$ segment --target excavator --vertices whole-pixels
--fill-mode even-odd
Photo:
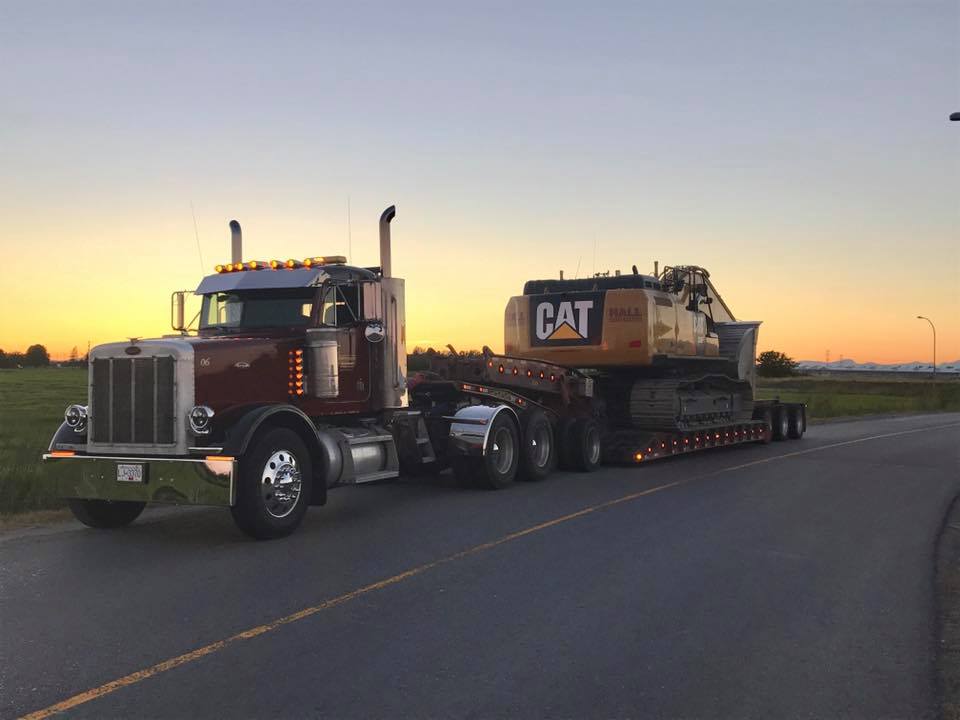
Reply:
[[[754,410],[755,356],[759,322],[738,321],[714,286],[706,269],[690,265],[675,265],[649,275],[639,273],[634,265],[632,274],[606,274],[577,279],[529,280],[524,286],[522,295],[510,298],[505,310],[505,355],[567,366],[595,380],[605,423],[612,429],[629,429],[659,432],[682,432],[704,430],[752,419]]]

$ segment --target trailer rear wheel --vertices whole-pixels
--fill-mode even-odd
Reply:
[[[774,440],[781,441],[787,439],[789,432],[789,416],[787,407],[782,405],[777,405],[772,408],[772,413],[773,429],[772,436]]]
[[[570,457],[573,468],[583,472],[591,472],[599,466],[602,457],[601,438],[599,424],[592,418],[579,418],[572,425],[568,438]]]
[[[806,422],[805,419],[805,409],[801,405],[789,406],[788,413],[788,430],[787,434],[790,439],[800,439],[804,434]]]
[[[81,499],[68,499],[68,506],[75,517],[82,523],[90,527],[102,529],[110,529],[122,527],[131,524],[142,512],[146,503],[142,502]]]
[[[241,459],[236,504],[230,509],[235,522],[244,533],[258,539],[269,539],[289,535],[300,524],[309,504],[312,478],[311,458],[303,441],[297,433],[285,428],[276,428],[260,436],[246,456]]]
[[[532,481],[538,481],[547,477],[555,469],[557,459],[556,444],[552,427],[545,413],[540,410],[533,410],[528,412],[524,422],[521,444],[519,475],[523,480]]]

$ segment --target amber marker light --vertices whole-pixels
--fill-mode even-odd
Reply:
[[[296,261],[292,259],[288,259],[285,264],[286,268],[289,269],[294,269],[298,267],[299,263]]]
[[[54,450],[49,454],[53,457],[72,457],[76,455],[75,451],[65,450]]]
[[[219,264],[215,266],[215,270],[218,274],[224,272],[224,266],[221,264]]]
[[[271,268],[271,269],[275,270],[280,268],[281,266],[281,262],[277,260],[271,260],[269,264]]]
[[[211,455],[205,457],[205,460],[209,462],[233,462],[235,458],[232,456]]]
[[[636,462],[641,462],[643,459],[643,453],[641,452],[636,452],[634,458]]]

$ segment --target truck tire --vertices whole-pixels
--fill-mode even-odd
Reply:
[[[555,468],[557,459],[556,444],[552,426],[545,413],[538,409],[528,412],[523,425],[520,456],[519,476],[522,480],[531,481],[539,481],[547,477]]]
[[[143,502],[79,499],[68,499],[68,505],[75,518],[91,528],[108,529],[123,527],[133,522],[142,512],[147,504]]]
[[[582,472],[591,472],[599,467],[602,455],[601,441],[599,424],[592,418],[578,418],[571,427],[568,438],[571,464],[573,468]]]
[[[787,439],[789,431],[789,416],[787,407],[782,405],[777,405],[772,408],[772,422],[773,426],[772,435],[773,440],[780,441]]]
[[[502,412],[495,417],[491,426],[487,444],[487,452],[481,456],[463,456],[452,458],[455,475],[464,484],[491,489],[500,489],[512,484],[518,472],[520,452],[520,437],[516,424],[506,413]]]
[[[305,444],[298,434],[286,428],[277,428],[266,432],[257,438],[249,451],[240,461],[236,503],[231,510],[236,525],[246,534],[257,539],[272,539],[290,534],[300,524],[309,504],[312,485],[312,460]]]
[[[788,430],[787,434],[790,439],[799,439],[803,436],[805,429],[805,409],[799,405],[789,406],[788,413]]]

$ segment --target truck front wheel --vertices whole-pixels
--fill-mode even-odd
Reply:
[[[141,514],[145,506],[144,502],[77,499],[68,499],[68,505],[74,516],[81,522],[90,527],[104,529],[119,528],[130,524]]]
[[[267,432],[258,438],[254,445],[240,461],[236,503],[231,509],[235,523],[245,533],[257,539],[269,539],[289,535],[300,524],[309,504],[312,481],[312,467],[309,452],[299,435],[289,429],[279,428]]]

